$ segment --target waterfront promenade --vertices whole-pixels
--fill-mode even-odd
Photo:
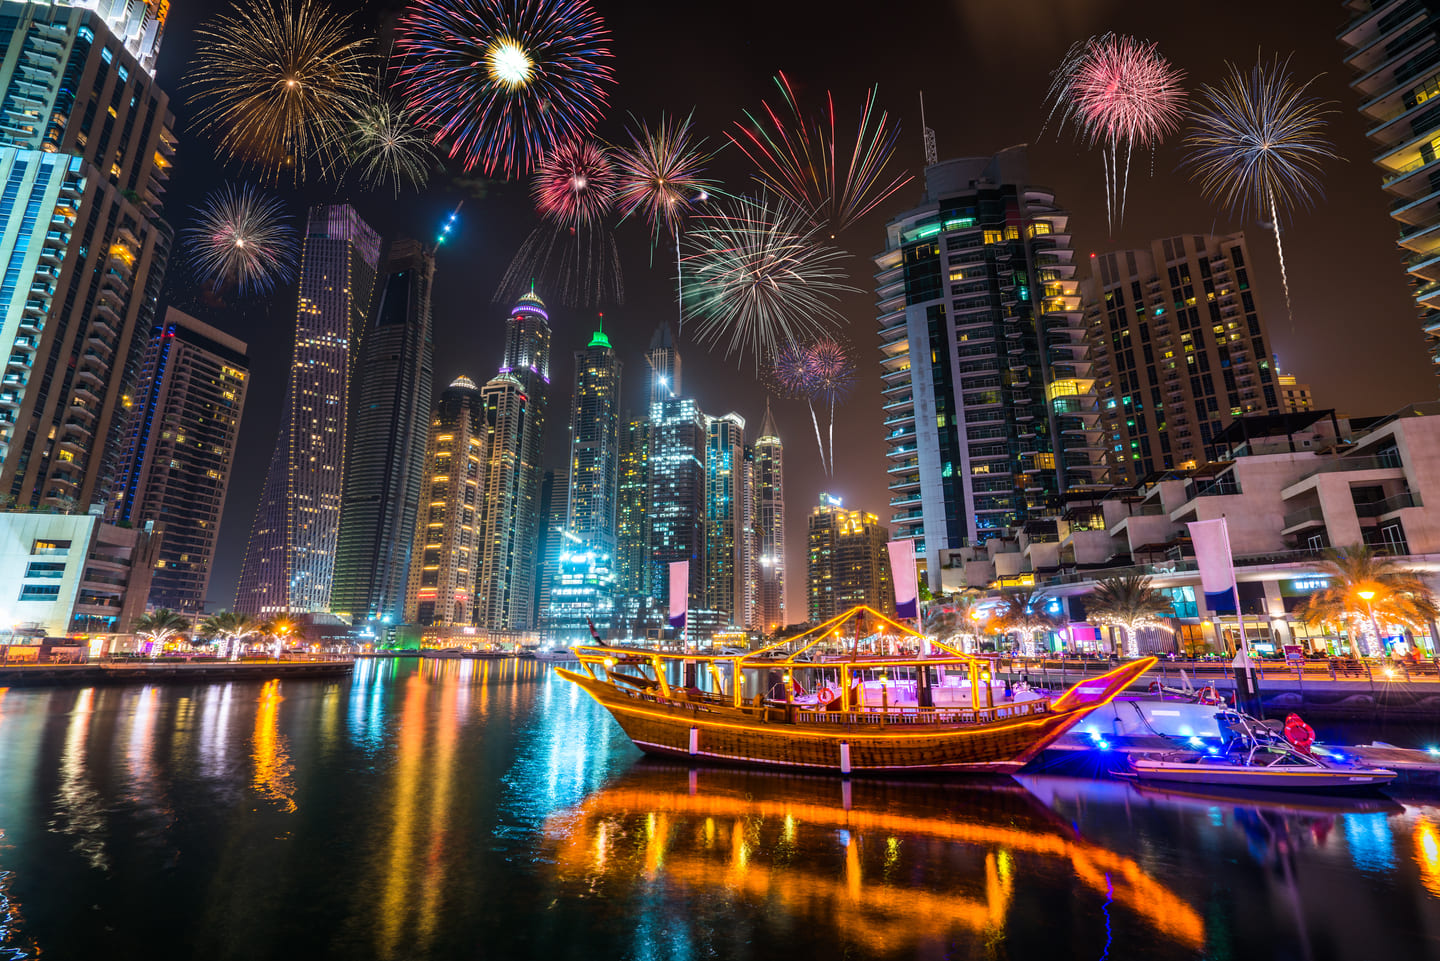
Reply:
[[[347,676],[354,671],[354,659],[346,655],[324,654],[284,655],[281,659],[249,657],[241,660],[231,661],[208,657],[182,658],[121,658],[73,663],[44,663],[0,664],[0,688],[11,687],[172,682],[202,682],[340,677]]]

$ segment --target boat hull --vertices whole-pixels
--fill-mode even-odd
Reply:
[[[749,765],[848,774],[965,773],[1009,773],[1019,770],[1044,748],[1099,706],[1097,702],[1061,710],[1026,715],[1018,704],[1014,716],[983,724],[905,723],[831,723],[803,724],[762,720],[740,711],[683,705],[635,697],[608,683],[577,672],[558,670],[560,675],[582,687],[608,710],[637,747],[649,754],[715,763]]]
[[[1346,790],[1383,785],[1396,778],[1396,772],[1382,769],[1323,769],[1283,771],[1220,765],[1173,764],[1132,760],[1134,775],[1140,782],[1163,784],[1182,784],[1194,787],[1245,787],[1272,790]]]

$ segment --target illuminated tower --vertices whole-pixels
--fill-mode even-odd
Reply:
[[[646,356],[649,372],[649,404],[653,406],[658,402],[681,396],[682,383],[680,355],[668,323],[662,323],[653,334]]]
[[[499,374],[482,388],[486,436],[486,457],[479,527],[476,621],[480,627],[496,632],[529,631],[536,625],[535,601],[539,559],[540,495],[550,340],[549,318],[541,299],[532,291],[521,296],[507,320],[503,363]]]
[[[234,609],[253,614],[329,611],[340,520],[353,342],[369,315],[379,257],[380,238],[349,205],[313,206],[309,212],[299,283],[295,344],[281,425],[242,566]]]
[[[573,402],[570,430],[569,494],[566,527],[576,538],[602,552],[613,555],[617,547],[617,516],[620,450],[619,410],[622,365],[603,330],[596,330],[585,349],[575,352]]]
[[[249,379],[246,344],[171,307],[163,324],[154,329],[145,349],[123,446],[126,453],[108,520],[141,528],[149,521],[164,527],[150,583],[148,603],[151,608],[168,608],[193,616],[203,613]]]
[[[705,466],[705,528],[704,608],[716,612],[718,625],[748,627],[747,583],[746,578],[749,542],[745,512],[747,504],[746,490],[747,470],[744,454],[744,419],[734,412],[720,417],[705,416],[706,437]]]
[[[435,267],[434,255],[414,240],[401,240],[391,245],[380,279],[374,320],[360,339],[354,379],[331,611],[358,623],[366,620],[401,623],[424,466],[433,379],[431,292]]]
[[[480,391],[471,379],[461,375],[442,392],[431,417],[408,584],[404,621],[408,624],[463,627],[473,623],[477,542],[476,529],[485,461],[484,409]]]
[[[618,474],[617,545],[616,571],[617,582],[626,594],[651,597],[649,549],[651,533],[650,502],[650,423],[645,417],[626,421],[620,439],[620,465]]]
[[[886,545],[889,533],[874,514],[844,509],[839,499],[822,492],[819,505],[811,511],[808,524],[807,592],[810,622],[817,623],[830,619],[857,605],[863,604],[894,617],[894,594]]]
[[[85,512],[110,498],[120,466],[132,380],[151,329],[173,235],[161,212],[176,140],[167,96],[150,74],[163,23],[165,4],[90,2],[71,5],[0,2],[0,174],[4,174],[0,213],[0,358],[0,495],[23,507]]]
[[[755,509],[754,525],[758,572],[757,611],[751,627],[770,634],[786,625],[785,591],[786,587],[785,526],[783,445],[768,404],[754,448],[752,486]]]

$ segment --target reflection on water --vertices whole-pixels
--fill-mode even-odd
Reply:
[[[377,660],[362,663],[349,681],[0,691],[0,961],[30,957],[181,958],[666,958],[929,957],[1174,959],[1264,957],[1333,959],[1440,956],[1440,806],[1425,802],[1217,799],[1069,778],[927,783],[840,780],[646,763],[584,693],[534,662]]]

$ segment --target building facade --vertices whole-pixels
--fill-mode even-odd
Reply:
[[[751,627],[768,635],[786,626],[786,593],[784,471],[783,444],[768,404],[754,448],[751,489],[755,508],[755,549],[757,574],[756,613]]]
[[[1314,409],[1314,403],[1311,389],[1308,384],[1298,382],[1296,375],[1279,372],[1277,367],[1277,379],[1282,412],[1287,413],[1303,413]]]
[[[149,74],[164,18],[164,6],[106,5],[106,14],[78,6],[0,2],[0,39],[6,47],[0,66],[0,166],[6,170],[0,235],[8,256],[0,308],[4,312],[10,359],[25,369],[7,370],[0,408],[7,422],[6,457],[0,465],[0,494],[21,506],[83,511],[108,500],[118,473],[125,410],[146,335],[151,329],[173,234],[160,211],[176,143],[167,97]],[[24,208],[15,205],[36,151],[55,155],[52,165],[67,167],[69,179],[62,204],[49,201],[50,186],[37,193],[32,182]],[[44,177],[53,183],[60,173],[54,169]],[[37,250],[40,258],[32,268],[27,263]],[[53,256],[64,239],[64,257]]]
[[[471,378],[460,376],[439,395],[431,418],[408,582],[404,623],[427,626],[464,627],[473,624],[476,562],[478,554],[477,526],[486,455],[483,397]]]
[[[862,604],[889,616],[895,615],[894,593],[887,553],[888,531],[872,513],[844,509],[838,499],[822,493],[820,504],[811,511],[808,524],[807,591],[810,623],[817,624]]]
[[[412,239],[393,243],[382,266],[373,321],[360,338],[352,392],[331,611],[356,623],[367,621],[399,623],[403,620],[419,498],[423,484],[433,377],[431,293],[435,268],[434,254]]]
[[[282,420],[241,570],[234,609],[252,614],[324,612],[330,608],[340,519],[354,341],[369,317],[380,253],[380,237],[349,205],[313,206],[309,212],[299,280],[296,335]]]
[[[1030,184],[1025,149],[1016,146],[991,157],[950,160],[926,167],[923,204],[889,221],[885,251],[876,258],[884,408],[894,537],[915,540],[917,555],[934,588],[939,552],[986,539],[1062,512],[1063,494],[1098,483],[1104,474],[1101,426],[1066,214],[1049,189]]]
[[[642,597],[651,597],[649,546],[651,533],[650,502],[650,423],[645,417],[625,421],[620,440],[620,462],[617,487],[617,533],[616,578],[625,593]]]
[[[689,562],[689,606],[694,611],[706,609],[706,551],[707,429],[704,416],[692,399],[680,398],[656,402],[650,406],[649,503],[650,534],[648,551],[650,592],[664,604],[669,597],[669,564],[682,561]]]
[[[1111,483],[1131,483],[1149,474],[1209,460],[1213,439],[1234,417],[1282,412],[1275,368],[1271,360],[1268,334],[1256,300],[1244,234],[1186,235],[1154,240],[1148,249],[1114,251],[1091,257],[1091,274],[1081,285]]]
[[[551,591],[558,572],[561,552],[566,549],[567,542],[575,539],[573,535],[566,537],[570,494],[570,473],[562,468],[543,471],[540,493],[540,512],[541,522],[538,552],[540,567],[537,578],[535,609],[539,623],[549,623],[551,608]]]
[[[1440,100],[1440,67],[1436,66],[1440,48],[1440,10],[1432,4],[1398,0],[1342,0],[1350,20],[1337,35],[1347,51],[1345,62],[1357,74],[1350,86],[1355,92],[1368,137],[1375,145],[1374,163],[1379,167],[1392,218],[1397,222],[1403,267],[1409,277],[1433,361],[1440,365]]]
[[[493,632],[524,632],[536,627],[536,581],[539,571],[540,490],[549,372],[550,329],[544,304],[533,291],[522,296],[507,318],[504,357],[500,373],[482,388],[487,438],[483,493],[479,518],[476,625]]]
[[[751,614],[748,572],[751,553],[748,492],[749,468],[745,457],[744,418],[732,412],[720,417],[706,416],[705,494],[704,608],[715,612],[718,624],[724,627],[748,628]]]
[[[193,617],[203,613],[249,381],[249,362],[245,343],[171,307],[162,324],[153,330],[144,353],[122,448],[126,453],[117,487],[106,517],[111,521],[140,527],[150,522],[164,529],[151,579],[148,607],[171,609]]]
[[[614,556],[618,546],[617,528],[619,499],[621,362],[603,330],[597,330],[585,348],[574,353],[574,382],[570,436],[569,497],[566,526],[571,533],[604,554]]]

